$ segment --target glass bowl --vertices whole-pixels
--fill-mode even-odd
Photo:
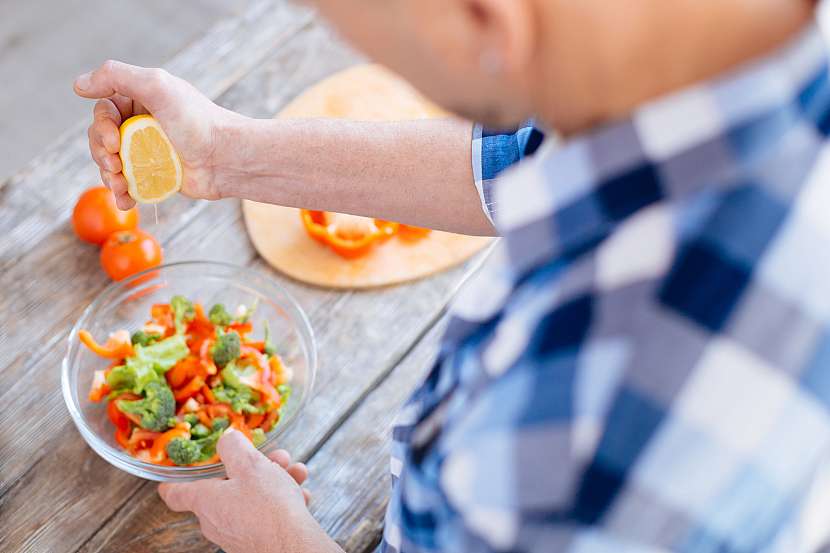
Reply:
[[[225,304],[231,312],[239,304],[250,306],[258,302],[253,319],[255,339],[261,339],[265,320],[269,321],[273,342],[285,365],[294,372],[290,384],[294,390],[282,411],[280,420],[259,449],[266,453],[276,448],[278,439],[295,420],[311,394],[317,363],[314,336],[307,317],[296,301],[272,278],[258,271],[226,263],[194,261],[163,265],[122,281],[112,283],[87,307],[69,335],[67,353],[62,364],[62,392],[69,411],[80,433],[93,450],[111,464],[133,475],[156,481],[190,481],[205,478],[223,477],[226,471],[221,463],[195,467],[160,466],[138,460],[122,449],[115,440],[113,426],[106,415],[106,401],[92,402],[87,398],[95,370],[105,368],[108,361],[97,356],[79,343],[78,331],[85,329],[102,342],[112,332],[119,329],[136,330],[149,318],[151,304],[166,303],[177,293],[208,307],[217,301]]]

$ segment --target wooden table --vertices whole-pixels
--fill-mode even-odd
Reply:
[[[68,330],[86,305],[109,283],[99,266],[96,248],[78,242],[68,221],[78,193],[99,180],[86,148],[86,122],[72,129],[22,171],[0,185],[0,453],[0,551],[84,551],[212,551],[217,549],[202,538],[195,517],[169,512],[157,497],[156,484],[133,477],[107,464],[86,445],[71,422],[60,392],[60,366]],[[397,409],[425,373],[434,354],[447,301],[470,269],[469,265],[414,284],[363,293],[346,293],[310,288],[277,276],[308,312],[318,339],[320,366],[314,397],[282,443],[310,465],[313,515],[347,551],[369,551],[378,543],[388,491],[388,429]],[[166,69],[185,78],[222,105],[252,116],[269,117],[306,86],[337,70],[359,61],[308,10],[273,0],[257,0],[242,15],[220,24],[170,62]],[[256,254],[246,236],[238,201],[202,202],[179,197],[162,205],[160,224],[152,225],[152,212],[142,212],[143,221],[163,243],[167,260],[220,259],[272,272]]]

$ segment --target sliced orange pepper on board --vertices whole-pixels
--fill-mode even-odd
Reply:
[[[102,345],[97,342],[87,330],[80,330],[78,334],[80,341],[93,352],[102,357],[110,359],[119,359],[133,355],[133,350],[128,331],[118,331],[110,335],[105,344]]]
[[[398,236],[402,239],[408,241],[415,241],[425,237],[431,233],[430,229],[401,224],[398,231]]]
[[[316,240],[328,246],[336,253],[342,257],[352,259],[366,255],[377,243],[386,240],[397,232],[399,224],[378,219],[374,219],[375,230],[358,238],[353,238],[341,236],[327,224],[326,212],[309,210],[301,210],[301,217],[305,228],[309,235]]]
[[[308,210],[300,210],[301,216],[305,228],[309,235],[314,239],[326,245],[329,232],[326,223],[325,212]]]

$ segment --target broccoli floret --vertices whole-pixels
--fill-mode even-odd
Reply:
[[[195,425],[191,429],[191,435],[197,438],[201,438],[205,437],[211,433],[211,430],[204,425],[200,423]]]
[[[213,360],[217,367],[223,368],[231,362],[237,359],[240,355],[241,343],[239,335],[233,331],[228,333],[220,333],[213,347],[211,352]]]
[[[201,454],[199,460],[202,461],[206,460],[215,454],[216,450],[216,445],[224,430],[224,429],[213,432],[206,437],[194,441],[198,443],[201,450]]]
[[[183,416],[184,421],[188,423],[193,427],[199,424],[199,420],[198,416],[192,413],[188,413]]]
[[[215,419],[213,425],[213,431],[205,436],[197,439],[176,438],[167,444],[167,452],[170,459],[177,465],[189,465],[199,461],[205,461],[214,455],[216,450],[216,445],[222,434],[229,424],[227,419]]]
[[[162,339],[162,337],[160,334],[152,333],[147,333],[142,330],[138,330],[132,334],[131,338],[131,342],[135,347],[135,345],[146,346],[150,345]]]
[[[238,413],[262,413],[264,409],[251,404],[260,400],[260,393],[252,388],[246,383],[257,377],[256,367],[250,366],[239,367],[236,363],[231,362],[220,373],[224,385],[217,386],[213,388],[214,395],[218,401],[231,405],[232,410]]]
[[[214,304],[209,311],[209,319],[214,325],[221,326],[226,326],[232,323],[232,318],[223,304]]]
[[[162,431],[168,428],[168,419],[175,415],[175,400],[172,392],[166,384],[157,380],[149,383],[144,389],[145,395],[143,399],[131,401],[125,400],[118,400],[117,405],[122,412],[139,416],[142,428],[153,431]]]
[[[251,404],[252,401],[258,400],[258,393],[246,387],[242,388],[238,390],[230,387],[222,386],[218,386],[212,389],[216,401],[229,404],[234,412],[239,413],[262,413],[263,409]]]
[[[154,370],[152,364],[144,363],[137,363],[134,359],[130,358],[125,365],[121,365],[113,368],[107,377],[107,383],[117,396],[125,391],[130,391],[137,394],[141,394],[150,382],[159,381],[159,374]]]
[[[270,327],[267,319],[264,323],[264,353],[269,356],[272,356],[276,354],[276,349],[271,339],[270,331]]]
[[[217,418],[212,421],[212,428],[213,432],[222,431],[226,429],[230,426],[230,421],[226,418]]]
[[[185,323],[192,321],[195,316],[195,309],[191,301],[184,297],[179,295],[171,297],[170,305],[174,316],[174,322],[177,334],[183,334]]]
[[[167,420],[167,426],[168,428],[172,428],[176,426],[179,422],[177,418],[175,417],[169,417]]]
[[[253,445],[258,448],[266,439],[266,435],[262,428],[256,428],[251,431]]]
[[[238,390],[250,389],[248,383],[257,378],[257,371],[255,367],[250,365],[240,366],[233,362],[227,365],[220,373],[221,378],[225,385]]]
[[[189,465],[198,461],[202,455],[202,449],[198,441],[182,438],[175,438],[168,443],[166,447],[167,453],[171,461],[177,465]]]

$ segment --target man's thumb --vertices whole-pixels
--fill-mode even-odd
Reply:
[[[161,69],[154,69],[135,66],[116,61],[109,60],[93,71],[80,76],[75,80],[74,89],[79,96],[96,99],[107,98],[117,93],[137,101],[145,107],[152,113],[159,105],[168,92],[171,77],[167,72]]]
[[[241,478],[251,473],[255,469],[257,464],[265,458],[241,432],[233,428],[229,428],[220,438],[217,445],[217,451],[226,468],[226,471],[229,478]]]

